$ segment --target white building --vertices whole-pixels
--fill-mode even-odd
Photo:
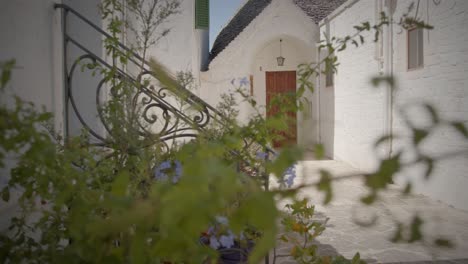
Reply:
[[[345,50],[336,54],[340,64],[330,86],[324,75],[317,79],[315,93],[307,95],[311,103],[306,112],[298,116],[297,142],[306,147],[314,143],[324,143],[327,157],[342,161],[365,171],[376,168],[378,156],[383,157],[397,153],[403,146],[401,141],[395,140],[381,153],[374,150],[374,143],[381,136],[388,133],[408,135],[399,111],[410,104],[427,102],[439,111],[441,118],[449,120],[458,120],[468,124],[468,15],[468,2],[459,0],[419,1],[350,0],[346,1],[253,0],[247,2],[219,35],[211,52],[209,70],[201,75],[202,83],[201,97],[213,104],[219,99],[219,93],[229,90],[231,78],[250,76],[253,81],[251,89],[254,96],[260,104],[265,104],[268,73],[295,71],[300,63],[316,61],[326,55],[318,52],[317,43],[324,40],[326,35],[333,37],[344,37],[355,32],[353,26],[369,20],[371,25],[379,22],[380,12],[384,12],[397,23],[410,5],[414,5],[409,15],[421,19],[434,26],[434,30],[405,30],[395,25],[386,27],[378,42],[373,42],[374,35],[366,34],[366,42],[357,49],[352,45]],[[405,185],[408,179],[413,182],[415,191],[460,208],[467,209],[468,164],[466,155],[438,162],[429,181],[424,180],[422,167],[403,172],[396,182]],[[468,147],[465,140],[451,128],[436,130],[424,143],[424,150],[433,155],[449,152],[466,151]],[[398,88],[393,94],[386,86],[376,88],[371,85],[370,77],[391,74],[395,76]],[[421,123],[428,119],[422,112],[412,111],[412,117]],[[279,55],[280,39],[282,43],[282,56],[286,58],[284,66],[278,66],[276,59]],[[250,108],[241,106],[241,118],[248,118]]]
[[[84,123],[99,134],[106,133],[98,117],[96,99],[102,100],[105,95],[96,93],[102,78],[99,74],[93,76],[90,71],[82,71],[79,64],[72,74],[72,66],[80,56],[92,54],[106,62],[110,62],[110,58],[106,54],[104,44],[105,36],[99,31],[106,28],[108,22],[103,20],[98,8],[100,0],[40,0],[0,0],[0,62],[16,59],[16,65],[12,74],[12,78],[7,87],[8,94],[15,94],[27,101],[33,102],[39,110],[43,107],[54,114],[54,127],[58,132],[76,134],[83,128]],[[180,12],[169,19],[161,28],[171,28],[170,34],[160,40],[156,48],[149,50],[149,56],[157,57],[171,72],[182,71],[190,71],[196,75],[206,64],[203,58],[208,59],[208,0],[181,0]],[[17,194],[13,193],[9,204],[0,200],[0,215],[12,216],[17,208],[16,200]],[[9,169],[16,163],[12,159],[5,168],[0,170],[0,189],[8,182]],[[8,225],[8,217],[0,217],[0,230],[4,230]],[[13,97],[1,95],[0,102],[9,104]],[[130,46],[132,40],[122,37],[121,41]],[[71,92],[77,111],[75,111],[70,102]],[[79,112],[83,120],[79,120],[76,112]]]
[[[274,80],[293,74],[299,64],[317,61],[325,55],[318,52],[318,43],[324,39],[324,31],[330,36],[342,37],[354,33],[353,26],[365,21],[377,23],[381,10],[398,20],[412,2],[415,6],[411,14],[434,26],[433,31],[409,32],[395,26],[386,28],[378,42],[367,41],[359,48],[350,47],[337,55],[340,64],[332,85],[328,85],[325,76],[317,79],[315,92],[306,94],[309,103],[305,111],[297,116],[297,143],[307,148],[316,143],[323,143],[328,157],[343,161],[363,170],[373,169],[378,161],[373,146],[376,139],[385,133],[402,131],[403,126],[399,110],[401,105],[424,100],[433,104],[443,118],[459,120],[468,126],[468,1],[460,0],[327,0],[248,0],[218,36],[209,55],[207,25],[197,26],[196,4],[207,4],[207,0],[182,0],[181,13],[170,20],[171,33],[160,41],[149,53],[160,60],[173,72],[182,70],[193,72],[200,88],[196,94],[211,105],[218,103],[221,94],[233,88],[230,80],[247,77],[251,82],[251,92],[261,106],[267,104],[268,76]],[[63,9],[54,9],[54,3],[65,3],[102,29],[106,27],[97,10],[98,0],[42,0],[0,0],[0,62],[15,57],[17,64],[10,87],[23,98],[44,106],[55,115],[55,126],[60,132],[65,130],[65,84],[64,61],[69,68],[79,52],[75,46],[64,52]],[[430,181],[423,180],[417,171],[409,172],[398,179],[397,183],[404,184],[407,175],[415,182],[415,190],[459,208],[467,209],[468,165],[467,156],[442,161],[438,164]],[[105,57],[101,34],[69,12],[66,27],[67,32],[96,54]],[[431,151],[451,151],[466,150],[468,146],[452,129],[438,130],[426,144]],[[83,89],[75,94],[79,107],[97,130],[101,129],[95,121],[96,112],[91,106],[95,100],[95,88]],[[369,81],[370,76],[392,73],[397,77],[398,91],[392,94],[387,87],[373,88]],[[75,87],[96,87],[99,81],[95,78],[82,76],[77,79]],[[248,105],[240,105],[240,120],[246,121],[253,110]],[[397,152],[401,145],[395,140],[391,146],[387,145],[382,157]],[[284,66],[278,66],[276,58],[280,55],[285,58]],[[80,128],[76,117],[69,116],[69,122]],[[295,80],[284,78],[296,85]],[[366,40],[374,37],[366,34]]]

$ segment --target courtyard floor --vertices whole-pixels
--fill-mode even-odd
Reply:
[[[369,263],[410,263],[414,264],[431,263],[468,263],[468,212],[455,209],[445,204],[421,195],[402,196],[400,191],[394,186],[385,192],[381,200],[374,205],[370,206],[362,205],[358,200],[367,192],[362,183],[362,178],[350,178],[334,183],[334,200],[326,207],[321,205],[324,196],[313,187],[305,189],[300,194],[311,198],[316,207],[316,216],[317,220],[329,218],[327,228],[317,241],[319,252],[328,255],[341,255],[350,258],[357,252]],[[330,171],[335,175],[360,174],[357,170],[344,163],[330,160],[308,160],[300,163],[297,168],[298,178],[295,183],[308,182],[316,182],[319,178],[318,170],[322,168]],[[422,228],[427,242],[407,244],[400,243],[396,244],[389,241],[396,229],[396,220],[409,224],[415,213],[419,214],[424,221]],[[449,238],[456,246],[451,249],[434,247],[429,241],[441,236]],[[378,218],[373,226],[363,227],[355,222],[366,221],[374,217]],[[279,244],[276,253],[283,254],[289,252],[290,246]],[[296,263],[289,258],[277,259],[276,264]]]

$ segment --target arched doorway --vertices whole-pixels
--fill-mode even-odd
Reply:
[[[273,112],[268,112],[267,107],[270,103],[271,98],[276,94],[287,93],[291,94],[295,92],[299,84],[297,80],[297,70],[299,65],[303,63],[309,63],[315,61],[315,47],[306,43],[302,40],[290,36],[280,35],[266,42],[257,49],[252,62],[253,95],[260,106],[264,106],[264,113],[266,117]],[[293,143],[305,148],[311,148],[317,141],[317,125],[315,120],[313,108],[315,99],[315,94],[307,91],[303,97],[305,107],[302,112],[286,114],[291,117],[292,122],[288,122],[289,127],[285,136],[285,142],[274,142],[275,147],[279,147],[283,143]],[[283,66],[279,66],[277,59],[280,55],[285,58]],[[280,52],[280,39],[281,41],[281,55]]]

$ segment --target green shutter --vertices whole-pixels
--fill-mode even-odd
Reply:
[[[196,0],[195,13],[195,28],[200,29],[208,29],[209,27],[209,0]]]

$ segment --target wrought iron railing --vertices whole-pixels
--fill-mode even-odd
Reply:
[[[213,124],[224,126],[233,125],[220,112],[184,87],[180,86],[169,88],[161,84],[156,76],[150,69],[150,63],[88,19],[66,4],[55,4],[54,9],[61,9],[62,15],[63,50],[65,84],[65,136],[70,137],[70,120],[72,116],[77,120],[81,128],[85,130],[93,139],[91,145],[112,149],[119,140],[116,130],[106,117],[103,109],[106,102],[104,89],[114,97],[113,85],[124,82],[132,88],[130,110],[133,115],[141,115],[134,119],[138,122],[135,131],[142,142],[141,146],[161,143],[166,144],[170,141],[197,137]],[[85,24],[102,38],[113,39],[114,47],[118,52],[129,54],[128,61],[140,68],[139,74],[133,77],[125,68],[117,67],[114,61],[110,62],[98,55],[71,34],[68,28],[68,20],[71,15]],[[96,116],[92,116],[91,120],[100,122],[99,129],[89,123],[90,117],[83,116],[75,93],[83,87],[74,87],[75,76],[86,71],[93,76],[96,68],[112,70],[113,76],[113,81],[109,82],[109,76],[97,75],[95,80],[94,97]],[[268,160],[277,154],[273,150],[253,140],[246,138],[244,150],[238,151],[231,151],[232,154],[240,157],[242,152],[256,153],[260,152],[264,153],[263,159]],[[247,174],[263,178],[264,189],[268,189],[269,177],[259,168],[260,164],[242,160],[239,163],[239,169]],[[171,95],[189,107],[182,109],[173,105],[174,101],[170,99]],[[148,84],[143,84],[142,79],[152,79]],[[70,51],[73,47],[75,55],[73,59]]]
[[[94,70],[83,65],[92,65],[109,70],[114,69],[114,77],[117,82],[124,82],[134,88],[132,95],[133,107],[139,106],[138,110],[141,117],[137,119],[139,123],[137,133],[148,142],[164,142],[178,138],[185,138],[196,137],[199,132],[207,128],[210,123],[215,122],[223,124],[227,121],[221,113],[184,87],[177,87],[175,91],[163,86],[157,87],[158,81],[150,69],[149,63],[136,53],[119,41],[115,41],[115,48],[124,53],[130,54],[129,61],[138,67],[142,64],[142,68],[138,76],[134,76],[112,64],[96,54],[69,33],[67,26],[68,16],[73,15],[105,38],[112,39],[110,35],[72,8],[63,4],[56,4],[54,8],[61,8],[63,13],[63,23],[65,91],[66,107],[65,134],[70,136],[70,125],[69,120],[71,115],[75,116],[84,130],[88,132],[94,139],[94,145],[106,147],[111,147],[116,139],[110,124],[103,114],[103,87],[109,85],[108,76],[101,76],[101,80],[97,82],[97,86],[95,91],[97,116],[103,128],[99,130],[92,126],[81,113],[75,95],[76,89],[74,85],[74,78],[79,70],[89,70],[92,75]],[[188,106],[191,111],[184,111],[176,107],[168,98],[171,94]],[[73,46],[82,53],[75,58],[70,58],[69,50]],[[151,85],[143,85],[141,79],[151,79]],[[108,89],[112,92],[113,86]]]
[[[138,123],[136,132],[143,141],[144,145],[163,143],[176,139],[196,137],[213,124],[224,126],[229,126],[230,122],[217,110],[187,89],[181,86],[169,89],[160,84],[157,78],[150,69],[150,63],[139,55],[71,7],[64,4],[55,4],[53,8],[62,10],[62,25],[64,58],[65,94],[65,135],[70,136],[70,120],[72,116],[77,119],[79,124],[93,139],[92,144],[96,146],[111,148],[119,139],[104,113],[103,106],[105,102],[103,94],[104,87],[109,85],[108,76],[98,76],[99,80],[95,81],[96,87],[94,92],[96,116],[90,118],[94,121],[98,120],[100,129],[98,129],[89,122],[90,117],[86,118],[82,113],[75,97],[76,89],[81,92],[81,87],[74,87],[74,76],[88,70],[91,75],[94,70],[89,65],[113,71],[114,84],[121,82],[125,82],[133,88],[131,102],[132,108],[140,117],[136,119]],[[95,53],[88,47],[71,34],[68,28],[70,16],[85,24],[102,38],[113,39],[113,47],[119,52],[129,54],[128,61],[137,67],[141,67],[138,76],[132,76],[127,70],[117,67],[114,61],[110,62]],[[248,152],[266,152],[270,158],[276,154],[273,150],[252,140],[245,139],[245,145]],[[174,101],[168,97],[174,97],[188,106],[183,109],[174,106]],[[151,79],[150,84],[145,85],[141,82],[144,78]],[[73,48],[76,54],[73,59],[69,50]],[[107,87],[108,92],[113,93],[113,87]],[[243,168],[253,167],[247,163]],[[251,171],[258,171],[251,168]]]

